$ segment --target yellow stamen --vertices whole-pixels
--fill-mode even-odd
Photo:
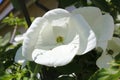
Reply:
[[[56,42],[59,43],[63,43],[64,40],[62,36],[58,36],[56,39]]]

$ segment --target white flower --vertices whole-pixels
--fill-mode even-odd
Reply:
[[[18,44],[23,42],[24,36],[24,34],[19,34],[21,35],[16,35],[14,39],[13,45],[18,45]]]
[[[98,59],[96,63],[99,68],[106,68],[110,67],[110,64],[109,64],[113,59],[114,61],[114,57],[118,54],[120,53],[120,39],[115,37],[113,37],[112,40],[108,41],[108,43],[106,51],[103,52],[102,56]]]
[[[108,15],[110,14],[104,14],[103,16],[99,8],[93,7],[82,7],[84,8],[80,8],[73,11],[74,14],[81,14],[89,24],[95,33],[95,34],[97,38],[97,46],[102,47],[103,47],[102,43],[108,41],[109,39],[110,41],[113,35],[114,27],[114,22],[112,16]]]
[[[26,64],[26,60],[22,55],[22,47],[21,47],[17,50],[16,54],[17,53],[15,57],[15,62],[17,62],[17,63],[22,65],[23,68]]]
[[[97,45],[99,46],[100,43],[105,41],[105,42],[111,38],[113,33],[113,21],[112,17],[108,14],[102,15],[101,11],[98,8],[94,7],[84,7],[82,8],[76,9],[71,12],[71,13],[66,10],[62,9],[56,9],[48,11],[43,17],[39,17],[35,19],[30,27],[27,31],[23,42],[22,51],[23,56],[27,59],[33,61],[37,62],[36,63],[48,66],[62,66],[67,64],[73,59],[75,55],[82,55],[86,53],[96,47],[96,42],[99,43]],[[97,38],[97,42],[96,40],[96,36]],[[95,31],[95,35],[94,33]]]
[[[14,39],[16,43],[17,42],[20,43],[18,42],[23,42],[24,36],[24,34],[19,34],[21,35],[16,35]]]

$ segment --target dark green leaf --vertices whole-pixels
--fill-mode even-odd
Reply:
[[[94,5],[98,7],[102,10],[108,12],[110,12],[111,11],[110,6],[106,1],[107,0],[91,0]]]
[[[17,0],[11,0],[12,3],[15,9],[19,9],[17,10],[21,9],[19,3],[19,1]]]
[[[59,2],[59,7],[64,8],[71,5],[76,4],[74,3],[79,2],[79,0],[58,0]]]
[[[120,0],[111,0],[112,3],[116,8],[119,12],[120,14]]]
[[[11,75],[3,75],[5,76],[0,76],[0,80],[12,80],[13,78],[13,76]]]
[[[58,67],[55,69],[59,70],[57,71],[63,74],[69,74],[75,72],[76,72],[76,73],[81,71],[82,70],[80,65],[78,63],[72,62],[71,63],[65,66]]]
[[[118,61],[120,61],[120,52],[119,54],[115,56],[115,60]]]
[[[92,76],[91,77],[89,80],[118,80],[120,77],[120,69],[118,68],[116,69],[112,67],[108,69],[101,69],[99,70]]]

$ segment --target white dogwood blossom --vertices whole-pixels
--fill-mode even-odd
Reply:
[[[109,41],[107,40],[111,39],[113,32],[113,26],[114,26],[112,17],[108,14],[102,15],[101,10],[95,7],[82,7],[84,8],[79,8],[72,11],[71,12],[71,13],[64,9],[54,9],[47,12],[43,17],[39,17],[34,20],[30,27],[25,34],[25,36],[23,42],[22,51],[22,55],[28,60],[35,61],[36,63],[48,66],[62,66],[68,64],[75,56],[76,55],[82,55],[86,53],[96,47],[96,42],[97,44],[97,46],[104,46],[100,44],[103,42]],[[96,39],[97,37],[97,41]]]
[[[103,52],[102,56],[98,59],[96,63],[99,68],[106,68],[110,67],[110,62],[114,60],[115,56],[119,54],[120,52],[120,39],[115,37],[113,37],[112,40],[108,41],[107,49]]]

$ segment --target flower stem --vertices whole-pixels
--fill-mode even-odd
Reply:
[[[17,24],[14,28],[11,39],[10,38],[10,43],[13,43],[14,39],[17,29]]]
[[[38,72],[39,72],[40,65],[38,64],[37,64],[32,75],[31,76],[31,80],[35,80],[35,76],[36,77]],[[40,78],[39,80],[41,80]]]

